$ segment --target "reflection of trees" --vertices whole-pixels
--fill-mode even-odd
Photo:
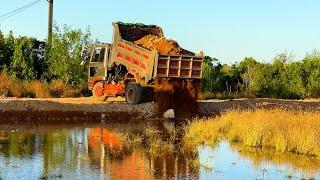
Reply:
[[[45,134],[37,135],[26,132],[0,132],[1,146],[0,151],[3,156],[8,159],[12,156],[19,158],[24,158],[35,157],[36,153],[41,153],[43,156],[43,172],[42,176],[47,177],[51,174],[63,174],[63,171],[77,172],[80,169],[79,162],[80,159],[86,159],[86,133],[84,129],[78,130],[63,130]]]
[[[76,172],[80,171],[79,160],[86,160],[86,146],[84,142],[86,135],[85,130],[64,130],[57,132],[44,135],[43,140],[43,158],[44,156],[43,163],[44,168],[43,175],[45,178],[49,174],[63,174],[63,170],[64,171]],[[57,172],[61,170],[62,172]]]
[[[156,151],[150,152],[149,142],[152,141],[157,143],[164,144],[163,136],[153,133],[146,136],[142,135],[146,138],[142,141],[146,143],[136,142],[129,142],[132,141],[136,141],[131,133],[131,139],[127,137],[126,139],[122,140],[116,132],[105,129],[95,128],[89,130],[88,138],[89,150],[89,155],[94,165],[105,169],[103,170],[104,174],[108,174],[111,179],[149,179],[153,177],[156,178],[167,178],[187,176],[195,172],[191,167],[190,163],[192,158],[198,158],[195,156],[183,156],[180,152],[180,145],[173,142],[169,142],[174,145],[175,150],[170,151],[163,154],[163,150],[159,149],[160,157]]]
[[[35,149],[34,145],[36,136],[25,133],[14,133],[14,134],[7,132],[1,132],[0,137],[1,135],[1,143],[2,147],[0,150],[1,153],[5,155],[5,157],[13,156],[16,157],[27,157],[32,156],[35,151]]]
[[[129,146],[130,142],[123,141],[123,139],[119,138],[119,133],[106,128],[92,128],[88,129],[82,128],[77,129],[64,129],[51,132],[44,132],[35,134],[33,131],[27,132],[0,132],[0,152],[3,156],[4,161],[11,156],[15,156],[19,159],[27,158],[42,157],[42,164],[39,164],[39,168],[42,168],[42,173],[40,176],[44,178],[54,178],[66,174],[73,174],[80,178],[82,174],[90,174],[96,177],[102,176],[100,178],[109,177],[112,179],[140,179],[167,178],[187,176],[191,173],[195,172],[191,167],[189,160],[197,156],[192,156],[186,157],[179,151],[180,143],[172,142],[174,150],[166,153],[165,155],[156,156],[148,150],[148,143],[141,142],[137,145]],[[152,139],[153,141],[165,143],[166,139],[159,135],[160,140]],[[154,139],[159,136],[153,136]]]
[[[64,132],[61,132],[57,133],[52,133],[45,135],[44,134],[43,141],[43,160],[44,172],[43,170],[44,176],[48,175],[48,174],[53,167],[63,162],[65,154],[65,150],[63,147],[65,146],[66,138],[66,133]]]

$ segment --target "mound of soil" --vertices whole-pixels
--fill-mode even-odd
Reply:
[[[160,28],[154,25],[135,24],[119,23],[119,29],[121,33],[122,38],[128,41],[133,42],[138,40],[148,35],[154,35],[160,37],[164,36]]]
[[[186,50],[180,47],[178,43],[176,41],[164,38],[165,37],[157,37],[159,36],[149,34],[134,42],[136,44],[150,50],[156,50],[161,53],[171,55],[194,55],[193,53]]]

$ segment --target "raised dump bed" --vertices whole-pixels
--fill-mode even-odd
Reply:
[[[157,36],[160,39],[164,39],[164,35],[162,30],[160,27],[153,25],[125,24],[123,23],[113,23],[114,31],[114,36],[112,52],[112,58],[121,63],[125,65],[137,73],[139,73],[139,76],[144,78],[148,81],[154,78],[172,78],[195,79],[201,79],[202,75],[202,71],[203,55],[196,56],[194,53],[188,51],[181,48],[181,54],[177,55],[165,54],[156,50],[156,49],[151,50],[135,44],[135,42],[146,36],[151,35]]]

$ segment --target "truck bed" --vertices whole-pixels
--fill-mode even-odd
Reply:
[[[137,73],[147,81],[148,81],[154,78],[172,78],[195,79],[201,79],[202,75],[202,68],[203,58],[202,56],[180,55],[168,55],[160,53],[155,50],[149,50],[143,47],[137,45],[133,42],[149,34],[156,35],[160,37],[164,36],[161,28],[156,26],[144,26],[138,27],[130,25],[124,28],[125,25],[116,23],[113,23],[114,29],[114,35],[112,53],[112,59],[128,67],[129,71],[134,71]],[[133,33],[135,35],[130,35],[129,33]]]

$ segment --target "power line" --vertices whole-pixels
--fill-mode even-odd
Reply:
[[[2,15],[0,15],[0,21],[2,21],[9,18],[10,17],[11,17],[31,7],[42,1],[43,0],[37,0],[33,2],[23,6],[19,8],[9,12]]]
[[[42,0],[38,0],[33,2],[23,6],[19,8],[4,14],[0,16],[0,19],[5,17],[10,16],[10,15],[20,11],[28,8],[32,6],[41,1]]]

